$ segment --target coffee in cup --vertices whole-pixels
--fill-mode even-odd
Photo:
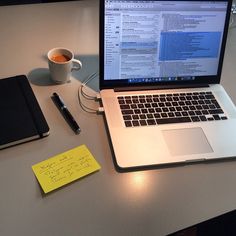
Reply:
[[[53,60],[55,62],[66,62],[70,60],[71,59],[67,56],[63,54],[54,54],[56,55],[52,55],[51,60]]]
[[[51,76],[51,79],[56,83],[61,84],[70,81],[71,73],[74,70],[80,70],[82,67],[82,63],[78,60],[74,58],[74,56],[73,52],[68,49],[64,48],[54,48],[49,51],[47,55],[48,59],[48,63]]]

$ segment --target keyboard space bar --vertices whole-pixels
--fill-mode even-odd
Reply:
[[[165,124],[176,123],[191,122],[191,119],[188,117],[178,117],[173,118],[168,118],[156,119],[156,123],[159,124]]]

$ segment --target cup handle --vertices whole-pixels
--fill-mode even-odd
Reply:
[[[72,59],[73,64],[76,64],[76,66],[73,65],[71,69],[71,71],[76,70],[80,70],[82,68],[82,64],[79,60],[75,59]]]

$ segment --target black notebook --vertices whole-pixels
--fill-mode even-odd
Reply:
[[[47,136],[49,133],[49,127],[44,116],[37,100],[26,76],[24,75],[17,76],[3,79],[0,79],[0,149],[4,148],[21,143],[40,138]]]

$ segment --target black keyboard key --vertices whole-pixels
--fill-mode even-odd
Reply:
[[[212,117],[207,118],[208,121],[213,121],[215,119]]]
[[[138,120],[139,118],[139,116],[137,115],[132,115],[133,120]]]
[[[122,105],[121,103],[120,107],[122,110],[126,109],[130,109],[130,105]]]
[[[191,122],[191,119],[188,117],[177,117],[173,118],[168,118],[156,119],[156,123],[159,124],[165,124],[176,123]]]
[[[147,118],[152,119],[153,118],[153,114],[147,114]]]
[[[148,119],[147,122],[148,125],[155,125],[156,123],[154,119]]]
[[[139,126],[139,121],[135,120],[133,122],[132,120],[132,125],[135,126]]]
[[[162,112],[162,109],[161,108],[157,108],[154,110],[158,113]]]
[[[159,98],[153,98],[153,102],[160,102]]]
[[[209,105],[209,109],[213,109],[212,110],[216,108],[215,105],[211,104]]]
[[[150,108],[151,106],[151,104],[150,103],[146,103],[143,105],[147,108]]]
[[[122,114],[125,115],[134,114],[133,110],[129,109],[131,110],[122,110]]]
[[[133,99],[132,102],[135,103],[139,103],[139,100],[137,99]]]
[[[221,119],[222,120],[227,120],[227,117],[226,116],[222,116]]]
[[[202,114],[205,115],[209,114],[208,110],[202,110]]]
[[[174,113],[173,112],[169,112],[168,115],[170,117],[174,117]]]
[[[146,126],[147,124],[146,120],[140,120],[140,125],[142,126]]]
[[[182,116],[188,116],[188,114],[185,110],[184,112],[181,112]]]
[[[132,104],[129,106],[133,109],[137,109],[137,105],[136,104]]]
[[[130,100],[125,100],[126,104],[132,104],[132,101]]]
[[[140,108],[144,108],[144,104],[138,104],[137,107]]]
[[[142,95],[137,96],[141,99],[146,98],[144,97],[146,96]]]
[[[139,115],[140,119],[146,119],[146,115],[145,114],[141,114]]]
[[[123,100],[118,100],[118,103],[121,104],[125,104],[125,101]]]
[[[147,103],[152,103],[153,101],[153,100],[149,98],[147,99],[146,100]]]
[[[167,118],[167,114],[165,113],[161,113],[161,117],[165,118],[166,116]]]
[[[193,111],[188,111],[189,116],[195,116],[195,112]]]
[[[155,113],[154,116],[156,118],[160,118],[162,116],[158,113]]]
[[[171,97],[167,97],[166,99],[168,102],[173,101],[173,98]]]
[[[212,109],[214,110],[209,110],[209,114],[223,114],[224,113],[222,109]]]
[[[197,122],[200,121],[199,117],[197,116],[192,116],[191,119],[193,122]]]
[[[207,95],[205,95],[205,98],[208,99],[215,99],[213,95],[211,94]]]
[[[154,113],[156,111],[152,108],[150,108],[148,109],[149,113]]]
[[[132,119],[131,115],[124,115],[123,118],[125,120],[132,120]]]
[[[140,109],[135,109],[134,112],[136,114],[141,114],[141,113]]]
[[[202,116],[202,112],[200,110],[196,110],[198,111],[195,111],[196,115],[200,116],[201,114]]]
[[[125,126],[128,127],[132,127],[132,125],[131,121],[125,121]]]
[[[213,118],[216,120],[220,120],[220,119],[219,115],[213,115]]]
[[[176,117],[180,117],[181,115],[181,113],[180,112],[176,112],[174,113]]]
[[[206,117],[204,116],[199,116],[200,120],[203,121],[207,121]]]

